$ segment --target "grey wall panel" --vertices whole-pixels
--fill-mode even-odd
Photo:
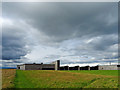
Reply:
[[[118,69],[117,65],[105,65],[104,66],[100,66],[99,65],[98,70],[118,70]]]

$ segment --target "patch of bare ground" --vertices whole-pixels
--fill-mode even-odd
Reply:
[[[13,88],[14,86],[14,81],[16,70],[17,69],[2,69],[2,88]]]

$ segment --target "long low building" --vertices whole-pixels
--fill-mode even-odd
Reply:
[[[118,70],[118,67],[120,66],[116,65],[100,65],[102,66],[98,66],[98,70]]]
[[[120,65],[99,65],[97,66],[90,66],[92,67],[88,66],[81,66],[83,67],[75,66],[74,67],[64,66],[60,67],[60,70],[120,70]]]
[[[100,66],[96,66],[90,67],[90,70],[118,70],[119,69],[119,65],[98,65]]]
[[[56,60],[58,61],[55,61],[49,64],[42,64],[44,63],[38,64],[35,63],[31,64],[27,64],[17,65],[17,69],[24,70],[59,70],[60,68],[60,60]]]
[[[49,64],[42,64],[44,63],[38,64],[35,63],[31,64],[27,64],[17,65],[17,69],[24,70],[120,70],[120,65],[104,65],[90,66],[92,67],[88,66],[81,66],[83,67],[77,66],[70,67],[68,66],[61,66],[60,68],[60,60],[56,60],[58,61],[55,61]]]

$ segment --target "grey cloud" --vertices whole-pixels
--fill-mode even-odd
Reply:
[[[111,15],[111,19],[116,17],[117,19],[117,3],[11,3],[13,4],[4,3],[3,6],[3,11],[4,9],[3,15],[8,17],[8,12],[11,12],[11,14],[9,13],[10,14],[9,17],[15,18],[16,17],[21,18],[25,20],[34,27],[38,29],[41,32],[45,33],[45,35],[48,35],[51,39],[51,41],[62,41],[66,39],[74,38],[83,36],[87,35],[88,36],[95,36],[105,34],[117,33],[117,25],[113,23],[112,25],[108,26],[107,25],[107,24],[109,20],[107,19],[109,15]],[[9,8],[10,7],[12,8]],[[24,7],[26,8],[23,8]],[[116,22],[117,24],[117,21]]]
[[[19,57],[26,55],[27,51],[26,47],[25,49],[26,42],[24,38],[25,36],[25,32],[22,32],[24,31],[20,29],[22,28],[16,27],[15,26],[13,27],[11,26],[10,28],[9,25],[4,26],[3,24],[2,40],[2,59],[4,60],[19,59],[21,58]]]
[[[3,3],[3,18],[9,18],[16,21],[17,22],[13,22],[14,26],[5,25],[3,29],[3,49],[3,59],[16,59],[20,59],[25,56],[30,54],[34,57],[40,58],[47,62],[51,61],[58,58],[62,59],[63,64],[64,63],[74,63],[75,60],[72,60],[72,55],[74,58],[78,56],[84,58],[77,58],[80,60],[75,63],[84,63],[88,62],[89,63],[96,62],[100,63],[101,62],[107,62],[107,61],[100,61],[104,58],[117,58],[117,56],[111,57],[112,53],[117,53],[116,48],[118,37],[117,38],[118,33],[117,20],[118,15],[117,12],[117,3],[80,3],[76,2],[78,3]],[[51,54],[45,57],[41,58],[40,55],[36,55],[38,53],[44,53],[41,51],[48,51],[49,53],[49,48],[46,47],[51,47],[51,49],[55,49],[56,51],[55,55]],[[96,60],[90,61],[86,60],[90,57],[95,57]],[[19,19],[25,22],[23,25],[23,23],[19,23]],[[26,46],[32,51],[28,53]],[[19,61],[15,61],[13,60],[13,63],[22,63]],[[94,40],[90,41],[92,42],[86,43],[86,41],[92,39]],[[44,44],[44,48],[43,49],[39,48]],[[70,57],[70,60],[65,59]],[[83,60],[85,57],[87,57],[87,59]],[[97,37],[101,37],[97,39],[94,39],[97,38]],[[61,52],[58,54],[59,50]],[[37,45],[40,47],[36,47]],[[25,59],[24,61],[21,62],[25,62]],[[35,53],[36,56],[34,56]],[[45,49],[47,48],[48,50]],[[34,59],[33,62],[35,61]]]
[[[89,44],[94,45],[92,47],[97,50],[104,50],[104,51],[110,47],[110,46],[118,43],[118,36],[115,34],[111,34],[113,35],[103,35],[99,37],[99,36],[94,38]]]
[[[92,61],[80,62],[64,62],[61,64],[85,64],[88,63],[86,64],[97,63],[101,63],[101,61],[99,61],[95,60],[97,61]],[[113,61],[112,59],[111,61],[109,60],[107,61],[102,61],[102,63],[111,63],[109,62],[113,63],[117,61],[119,60],[117,60]]]

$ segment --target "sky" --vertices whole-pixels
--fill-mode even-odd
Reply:
[[[118,7],[118,3],[116,2],[25,2],[3,2],[2,5],[2,44],[0,44],[0,48],[2,48],[2,57],[0,61],[1,62],[3,67],[14,67],[17,65],[25,63],[49,63],[56,60],[60,60],[61,61],[61,65],[66,65],[73,66],[77,65],[81,66],[90,65],[88,66],[101,65],[107,65],[111,62],[113,64],[117,64],[118,62]]]

